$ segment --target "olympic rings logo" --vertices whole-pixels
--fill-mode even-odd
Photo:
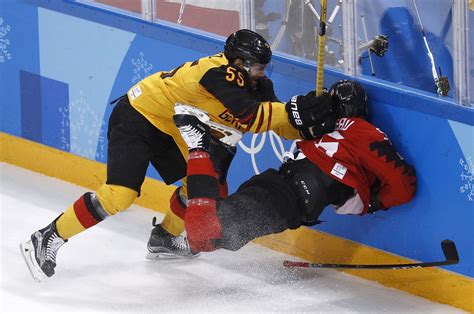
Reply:
[[[282,139],[278,135],[272,131],[269,132],[253,134],[252,135],[250,143],[250,146],[246,146],[241,140],[239,143],[240,148],[248,154],[250,155],[251,160],[253,169],[256,175],[260,173],[257,163],[257,155],[263,148],[265,144],[267,136],[269,137],[270,143],[274,153],[280,162],[283,162],[283,157],[285,152],[288,151],[292,152],[296,149],[296,145],[297,141],[293,140],[290,146],[289,150],[285,150],[284,144]]]

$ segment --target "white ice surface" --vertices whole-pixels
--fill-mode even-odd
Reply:
[[[294,270],[285,269],[282,265],[283,260],[292,257],[250,243],[238,252],[220,251],[204,254],[197,259],[186,261],[149,261],[144,258],[153,215],[162,216],[150,210],[135,206],[70,239],[60,250],[55,276],[41,283],[33,281],[19,252],[19,243],[27,239],[32,232],[48,224],[83,193],[86,189],[58,180],[0,162],[0,221],[1,269],[0,312],[25,312],[29,313],[46,312],[76,312],[80,313],[103,312],[135,312],[144,313],[172,311],[189,312],[274,312],[363,313],[462,313],[457,309],[436,303],[368,281],[333,270],[300,269]]]

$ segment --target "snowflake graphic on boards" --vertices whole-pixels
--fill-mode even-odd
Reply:
[[[461,178],[462,184],[460,187],[460,191],[462,194],[466,194],[467,197],[469,201],[474,201],[474,193],[473,170],[473,164],[471,156],[468,156],[465,161],[462,157],[459,162],[462,168],[462,171],[460,176]]]
[[[70,103],[70,115],[75,118],[70,120],[71,140],[71,151],[81,156],[91,158],[96,158],[97,160],[101,160],[105,157],[102,155],[104,150],[101,148],[97,149],[97,142],[102,143],[100,131],[104,124],[102,117],[88,102],[81,90],[79,96],[79,97]],[[82,138],[78,140],[77,135]]]
[[[4,20],[1,16],[0,19],[0,63],[4,63],[12,58],[11,54],[8,50],[8,46],[10,45],[10,41],[7,37],[8,34],[11,30],[11,26],[7,24],[4,25]]]
[[[146,60],[145,60],[143,51],[139,53],[139,58],[135,59],[132,59],[131,62],[134,67],[133,72],[132,83],[135,84],[146,77],[152,74],[153,65]]]
[[[65,151],[70,151],[70,143],[68,137],[69,132],[70,128],[69,111],[69,107],[65,106],[63,107],[59,107],[58,109],[61,115],[61,123],[60,121],[61,126],[60,133],[60,149],[64,150]]]

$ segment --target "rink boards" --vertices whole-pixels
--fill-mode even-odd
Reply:
[[[133,18],[60,1],[6,1],[0,12],[6,32],[8,54],[0,64],[1,77],[0,92],[2,96],[1,131],[1,160],[66,180],[93,189],[97,188],[105,174],[107,121],[112,108],[108,102],[125,93],[132,84],[158,70],[175,68],[185,60],[193,60],[205,55],[218,52],[222,49],[222,40],[163,25],[152,24]],[[312,260],[323,262],[391,263],[409,260],[431,261],[443,259],[439,243],[447,237],[458,245],[461,263],[441,269],[378,272],[368,271],[351,273],[406,291],[472,311],[473,280],[474,196],[472,170],[474,113],[428,93],[375,80],[362,78],[361,82],[366,86],[371,102],[374,123],[384,130],[407,161],[415,166],[418,176],[418,190],[416,198],[409,204],[367,217],[337,216],[327,209],[321,219],[327,222],[314,229],[303,228],[295,232],[259,240],[262,244]],[[290,150],[293,144],[270,134],[256,136],[246,135],[230,173],[231,190],[248,177],[269,167],[276,167],[284,150]],[[315,66],[310,62],[276,55],[271,76],[279,98],[284,100],[314,88]],[[159,190],[167,193],[156,193],[163,184],[152,168],[138,204],[155,209],[165,207],[172,187]],[[325,86],[346,77],[338,71],[326,70]]]

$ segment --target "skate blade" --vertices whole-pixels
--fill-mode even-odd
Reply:
[[[41,282],[46,276],[41,269],[36,261],[35,257],[34,256],[34,249],[31,240],[19,244],[22,255],[29,270],[33,278],[36,282]]]
[[[175,109],[175,114],[184,114],[196,116],[198,119],[204,123],[208,123],[210,119],[208,113],[205,111],[200,109],[193,106],[180,103],[176,103],[175,106],[174,111]]]
[[[238,130],[222,125],[213,121],[209,121],[209,125],[211,128],[213,136],[220,140],[223,143],[227,145],[235,147],[242,137],[242,133]]]
[[[157,253],[148,252],[145,257],[146,259],[153,260],[172,260],[193,259],[199,256],[200,254],[198,253],[194,255],[188,256],[190,255],[186,256],[176,254],[163,252]]]

